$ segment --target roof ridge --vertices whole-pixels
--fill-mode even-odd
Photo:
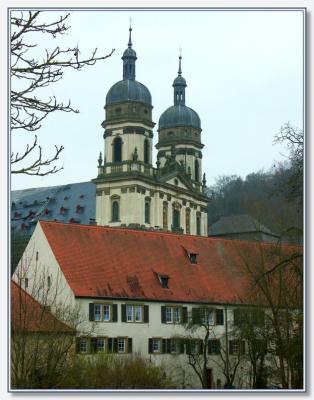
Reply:
[[[83,229],[102,230],[106,230],[120,232],[129,232],[137,234],[141,234],[158,235],[163,235],[171,237],[184,238],[188,238],[200,240],[215,241],[222,242],[220,241],[231,243],[237,242],[249,244],[255,244],[268,247],[269,246],[275,247],[277,243],[263,242],[253,242],[249,240],[239,239],[232,239],[217,237],[182,234],[178,234],[173,232],[169,232],[153,230],[147,230],[135,229],[124,227],[119,226],[115,227],[96,225],[79,224],[75,223],[69,223],[58,221],[39,220],[38,222],[44,225],[61,225],[74,227]],[[281,243],[280,245],[284,247],[295,247],[301,245],[289,244]]]

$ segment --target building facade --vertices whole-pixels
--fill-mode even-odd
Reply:
[[[178,75],[173,82],[174,94],[174,105],[168,108],[159,119],[157,147],[158,151],[156,168],[152,163],[153,129],[155,125],[152,119],[152,98],[148,89],[135,79],[135,64],[138,57],[132,46],[130,27],[128,47],[123,54],[123,79],[112,86],[108,92],[105,105],[106,117],[102,124],[104,130],[104,157],[100,154],[98,162],[98,177],[93,180],[96,185],[96,220],[98,225],[134,227],[179,232],[187,234],[207,236],[207,211],[208,199],[204,192],[206,183],[204,174],[202,180],[202,163],[201,122],[196,112],[185,105],[185,94],[186,82],[182,75],[180,55]]]

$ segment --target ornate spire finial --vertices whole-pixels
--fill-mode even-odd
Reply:
[[[132,47],[132,42],[131,38],[132,26],[131,28],[132,20],[130,16],[130,21],[129,34],[129,38],[128,47]]]
[[[181,65],[181,61],[182,57],[181,52],[181,46],[179,49],[179,66],[178,75],[181,75],[182,74]]]

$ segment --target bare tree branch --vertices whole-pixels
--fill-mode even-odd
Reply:
[[[45,49],[42,57],[32,51],[37,47],[37,43],[32,43],[35,34],[55,38],[59,35],[69,34],[70,27],[67,23],[71,14],[62,15],[57,19],[49,22],[41,18],[50,15],[40,11],[19,12],[12,12],[11,21],[11,131],[23,131],[34,132],[40,129],[45,119],[52,113],[56,111],[79,113],[79,111],[71,106],[71,101],[65,102],[60,101],[54,96],[45,96],[45,92],[41,90],[61,80],[66,68],[80,71],[87,66],[92,66],[97,62],[109,58],[115,50],[113,49],[107,54],[99,55],[96,47],[88,57],[82,57],[78,46],[63,49],[57,46],[52,50]],[[38,149],[38,155],[35,161],[17,168],[11,173],[43,176],[57,172],[63,169],[53,165],[58,158],[64,146],[55,146],[55,153],[53,157],[47,159],[42,156],[42,147],[37,144],[37,136],[32,144],[27,146],[22,155],[12,153],[11,158],[12,165],[24,161]],[[44,168],[48,166],[53,168]]]

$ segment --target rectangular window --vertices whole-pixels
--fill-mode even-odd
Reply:
[[[87,353],[87,339],[85,338],[81,338],[80,341],[79,345],[79,349],[80,353]]]
[[[129,305],[127,305],[126,308],[127,322],[133,322],[133,306]]]
[[[201,309],[200,311],[201,319],[201,323],[205,325],[214,325],[214,314],[213,310],[205,309]]]
[[[142,306],[134,306],[135,322],[142,322]]]
[[[125,309],[126,315],[126,322],[143,322],[143,314],[144,306],[140,305],[126,305]]]
[[[176,339],[171,339],[170,348],[171,353],[179,353],[180,351],[179,341]]]
[[[95,304],[94,307],[94,320],[97,321],[101,321],[102,307],[102,305],[100,304]]]
[[[152,343],[152,349],[153,353],[160,353],[161,351],[161,339],[157,338],[153,338]]]
[[[212,339],[208,341],[208,353],[211,354],[219,354],[220,352],[220,340],[218,339]]]
[[[193,354],[199,354],[200,346],[199,347],[199,342],[196,340],[191,340],[190,345],[190,353]]]
[[[104,352],[105,350],[105,339],[103,338],[97,338],[97,352]]]
[[[166,307],[166,323],[173,323],[173,308],[171,307]]]
[[[233,340],[229,341],[229,353],[232,354],[245,354],[245,343],[244,341],[236,340]]]
[[[110,322],[110,305],[103,305],[103,320],[108,322],[109,320]]]
[[[126,351],[126,344],[125,346],[126,341],[125,338],[119,338],[118,337],[117,348],[118,353],[125,353]]]
[[[180,324],[181,322],[181,308],[179,307],[174,307],[173,309],[174,321],[172,321],[176,324]]]

